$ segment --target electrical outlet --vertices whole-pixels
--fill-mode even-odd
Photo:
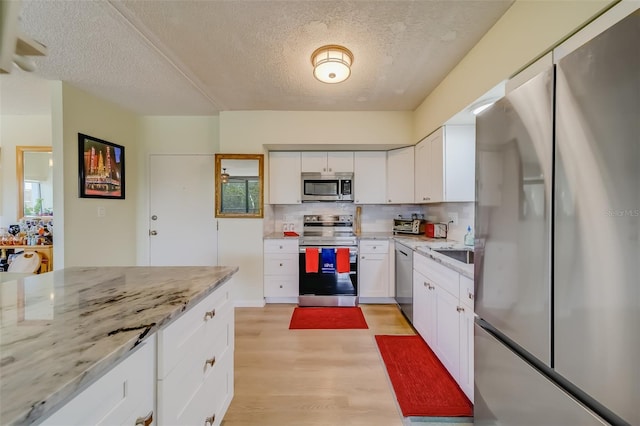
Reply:
[[[290,222],[289,225],[289,231],[291,231],[295,232],[295,224],[294,222]]]
[[[456,212],[449,212],[448,215],[448,220],[453,223],[450,224],[454,225],[457,225],[458,223],[458,213]]]

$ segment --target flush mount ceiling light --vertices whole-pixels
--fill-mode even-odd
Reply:
[[[338,83],[344,81],[350,76],[351,72],[350,68],[353,62],[353,54],[345,47],[337,45],[326,45],[315,50],[311,56],[311,61],[314,68],[314,77],[320,81],[326,83]]]
[[[230,176],[227,172],[226,174],[226,168],[223,168],[223,171],[220,177],[222,183],[228,183]]]

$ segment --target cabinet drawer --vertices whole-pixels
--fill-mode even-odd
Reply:
[[[265,297],[297,297],[299,294],[299,281],[298,276],[279,276],[276,275],[272,276],[264,276],[264,289]]]
[[[155,335],[146,339],[133,354],[129,356],[52,415],[41,424],[46,425],[106,425],[135,424],[136,419],[145,416],[154,410],[155,364]]]
[[[277,253],[298,254],[298,239],[268,239],[264,241],[264,253]]]
[[[264,275],[290,275],[298,277],[298,253],[294,255],[287,255],[289,254],[277,255],[270,254],[264,256]]]
[[[158,390],[159,406],[159,423],[169,425],[220,425],[233,395],[233,351],[228,351],[211,369],[210,373],[205,379],[198,382],[194,392],[186,393],[182,392],[180,382],[173,388],[161,383]],[[181,403],[177,404],[178,395]]]
[[[381,240],[360,240],[359,250],[361,254],[387,253],[389,248],[389,242]]]
[[[204,341],[219,322],[220,316],[224,311],[226,307],[231,306],[229,281],[228,281],[171,324],[158,332],[158,378],[162,379],[184,358]]]
[[[193,397],[203,387],[206,382],[216,375],[223,360],[228,356],[233,356],[233,309],[229,307],[222,312],[214,331],[203,340],[190,347],[188,355],[180,361],[166,377],[158,382],[158,394],[161,420],[162,424],[172,424],[190,404]]]
[[[474,281],[466,276],[460,275],[460,298],[461,302],[469,307],[473,310],[474,304]]]
[[[446,290],[458,299],[459,296],[459,273],[450,269],[449,268],[422,255],[414,252],[414,268],[431,280],[437,285]]]

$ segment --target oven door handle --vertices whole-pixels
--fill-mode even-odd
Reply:
[[[335,250],[335,249],[340,248],[348,248],[351,255],[352,254],[358,254],[358,249],[357,247],[349,246],[306,246],[304,247],[299,247],[299,253],[306,253],[306,249],[309,248],[315,248],[319,250],[320,251],[324,248],[331,248]]]

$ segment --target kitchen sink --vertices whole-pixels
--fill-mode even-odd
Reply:
[[[433,249],[437,252],[449,257],[467,264],[474,264],[474,253],[472,250],[458,249]]]

